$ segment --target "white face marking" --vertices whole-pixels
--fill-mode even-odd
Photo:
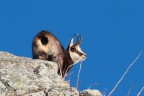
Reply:
[[[85,60],[86,57],[84,55],[80,56],[76,53],[72,52],[71,51],[70,55],[72,59],[72,60],[74,63],[75,64],[81,61]]]
[[[73,52],[71,51],[71,48],[73,46],[73,38],[71,39],[71,41],[70,41],[70,48],[69,49],[70,56],[75,65],[75,63],[78,63],[78,62],[85,60],[86,57],[86,54],[81,49],[79,45],[75,46],[75,49],[76,51]],[[78,51],[76,52],[76,51]],[[79,54],[79,53],[81,53]],[[78,52],[78,53],[77,53]],[[81,54],[81,55],[80,54]]]

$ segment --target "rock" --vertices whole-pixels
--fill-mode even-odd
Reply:
[[[100,90],[92,90],[89,89],[85,90],[81,92],[80,91],[80,96],[102,96],[102,94],[98,91]]]
[[[79,94],[76,88],[70,88],[69,84],[60,77],[62,76],[57,75],[57,71],[58,67],[56,63],[48,61],[39,60],[35,60],[28,58],[15,56],[9,53],[4,52],[0,52],[0,96],[79,96]]]
[[[82,91],[79,95],[79,93],[76,88],[70,87],[69,83],[63,79],[57,73],[58,67],[56,63],[48,61],[39,60],[35,60],[28,58],[15,56],[9,53],[5,52],[0,52],[0,96],[102,96],[100,92],[97,90],[88,90]]]

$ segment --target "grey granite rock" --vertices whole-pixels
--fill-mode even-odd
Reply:
[[[58,67],[56,63],[47,61],[39,60],[35,60],[28,58],[15,56],[9,53],[5,52],[0,52],[0,96],[79,96],[79,95],[78,91],[74,88],[70,88],[69,84],[65,81],[58,75],[57,76],[57,71]]]
[[[100,90],[94,90],[89,89],[85,90],[81,92],[80,91],[80,96],[102,96],[102,94],[98,91]]]
[[[48,61],[39,60],[35,60],[28,58],[16,56],[6,52],[0,52],[0,96],[102,96],[100,92],[95,90],[88,90],[82,91],[79,95],[79,93],[76,88],[70,87],[69,83],[65,81],[57,73],[57,71],[58,67],[56,63]]]

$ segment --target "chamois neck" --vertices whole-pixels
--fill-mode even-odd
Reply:
[[[69,53],[66,49],[64,59],[63,66],[62,71],[63,69],[62,75],[64,76],[72,67],[73,62],[74,63],[71,58]]]
[[[66,49],[65,54],[66,60],[68,64],[68,66],[72,65],[74,63],[71,57],[70,58],[70,54]]]

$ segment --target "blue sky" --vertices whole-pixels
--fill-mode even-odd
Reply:
[[[81,72],[80,77],[79,89],[80,91],[88,88],[91,84],[98,82],[99,83],[91,87],[91,89],[98,89],[102,92],[106,92],[108,94],[112,89],[120,78],[126,69],[139,53],[140,51],[144,50],[144,0],[8,0],[2,1],[0,1],[0,50],[9,52],[19,56],[32,57],[31,50],[31,43],[34,36],[40,31],[44,29],[51,32],[61,41],[62,45],[66,48],[72,35],[75,33],[82,35],[83,39],[81,46],[82,50],[87,54],[87,59],[83,63]],[[126,76],[120,84],[112,95],[113,96],[126,96],[130,88],[135,81],[137,81],[133,88],[131,92],[131,96],[136,96],[136,95],[144,85],[144,52],[136,63],[132,67]],[[70,76],[71,86],[76,86],[77,73],[79,69],[79,63],[73,67],[74,68],[70,71],[74,73]],[[143,96],[144,92],[140,95]]]

